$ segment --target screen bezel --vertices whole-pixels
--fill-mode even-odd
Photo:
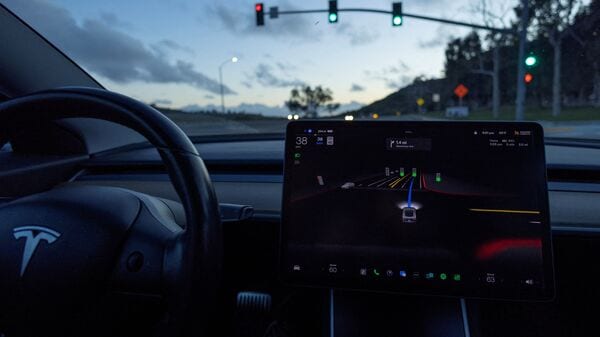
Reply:
[[[548,301],[553,299],[555,295],[555,286],[552,241],[549,208],[543,128],[540,124],[533,122],[494,122],[460,121],[366,121],[312,120],[314,121],[294,121],[287,123],[284,152],[284,171],[279,246],[279,261],[278,265],[280,278],[285,284],[298,286],[313,287],[320,287],[406,294],[485,299],[540,301]],[[530,128],[533,132],[533,142],[535,149],[536,170],[543,174],[543,182],[537,188],[541,193],[542,204],[539,209],[545,226],[542,238],[542,261],[545,288],[535,287],[534,291],[524,292],[510,291],[506,289],[486,289],[482,287],[475,289],[467,289],[463,287],[443,286],[439,288],[421,287],[406,282],[402,284],[381,281],[376,285],[358,280],[334,280],[323,278],[318,280],[308,277],[292,276],[284,264],[284,257],[287,251],[286,230],[289,213],[287,209],[290,202],[291,193],[289,185],[293,160],[291,156],[294,145],[292,132],[297,128],[337,128],[341,127],[358,128],[368,127],[373,128],[388,127],[409,128],[421,127],[434,128],[440,127],[481,128],[487,128],[518,127]]]

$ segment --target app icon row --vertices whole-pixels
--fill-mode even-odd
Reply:
[[[439,280],[444,281],[449,280],[458,282],[462,280],[462,275],[459,273],[450,273],[442,272],[438,273],[434,272],[409,271],[401,269],[401,270],[384,269],[374,268],[359,268],[359,275],[362,277],[373,277],[377,278],[382,277],[386,277],[390,278],[395,277],[403,279],[407,279],[418,280],[422,279],[429,280]]]

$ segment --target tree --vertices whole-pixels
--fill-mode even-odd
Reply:
[[[514,14],[507,17],[501,14],[500,19],[507,22],[496,21],[493,25],[489,19],[482,18],[489,26],[508,28],[520,34],[506,34],[502,36],[482,35],[481,45],[477,41],[477,37],[472,33],[449,41],[446,48],[445,81],[443,92],[450,93],[457,83],[463,83],[470,89],[468,100],[477,104],[484,104],[491,98],[492,108],[496,97],[506,102],[516,95],[517,111],[515,118],[523,118],[526,92],[530,93],[527,103],[536,102],[539,107],[553,106],[555,113],[560,113],[561,103],[584,105],[589,103],[600,107],[600,0],[593,0],[582,6],[578,0],[571,0],[572,6],[571,13],[566,16],[567,23],[561,23],[560,27],[552,30],[551,20],[553,14],[544,13],[547,7],[560,0],[521,0],[512,8]],[[475,5],[479,1],[479,5],[473,7],[473,11],[491,16],[502,12],[498,2],[489,0],[473,0]],[[538,63],[528,71],[534,74],[534,81],[525,88],[523,77],[525,73],[524,58],[531,51],[538,59]],[[570,3],[566,0],[562,0],[561,12],[568,11],[565,5]],[[498,84],[493,83],[495,67],[498,74]],[[532,20],[525,20],[526,12],[531,12]],[[486,88],[491,84],[492,90],[476,91],[480,88]],[[499,88],[500,95],[494,93],[493,87]],[[521,46],[526,39],[529,47]],[[498,62],[496,67],[493,61],[501,59],[502,63]],[[551,39],[549,33],[554,32],[555,37]],[[561,32],[560,39],[556,37],[557,32]],[[485,76],[473,76],[474,72]],[[561,43],[552,45],[551,40]],[[523,23],[531,21],[531,25]],[[554,51],[560,47],[559,53]]]
[[[333,99],[333,94],[331,90],[327,88],[324,89],[320,86],[316,86],[314,89],[309,86],[304,86],[299,89],[295,88],[291,90],[290,99],[284,103],[292,113],[301,113],[305,116],[303,117],[314,118],[318,117],[319,112],[324,109],[331,114],[341,106],[337,103],[332,103]]]
[[[561,96],[561,59],[563,39],[572,32],[573,21],[582,5],[581,0],[538,0],[533,2],[534,18],[534,22],[539,33],[546,38],[547,38],[553,49],[553,69],[552,92],[552,115],[557,116],[560,114],[562,97]]]
[[[474,73],[490,76],[492,79],[492,114],[495,119],[499,117],[499,111],[501,103],[500,74],[500,50],[506,39],[506,35],[493,30],[486,37],[490,44],[490,49],[492,49],[492,69],[485,68],[482,56],[479,57],[479,67],[473,70]],[[482,16],[483,22],[488,26],[494,26],[508,29],[509,25],[506,21],[507,13],[511,10],[504,1],[479,0],[473,7],[473,12],[478,13]]]
[[[473,71],[479,67],[482,60],[481,56],[484,52],[482,48],[480,37],[476,32],[471,32],[466,37],[454,39],[449,42],[445,52],[446,57],[445,72],[449,87],[445,90],[451,93],[456,85],[461,83],[468,87],[470,91],[468,98],[470,103],[478,105],[482,102],[488,101],[488,97],[487,90],[481,89],[489,86],[489,78],[481,76],[473,76]]]
[[[581,84],[580,91],[585,91],[584,87],[587,85],[594,106],[600,107],[600,0],[593,0],[588,7],[579,13],[575,19],[571,36],[583,50],[582,59],[574,62],[567,62],[567,64],[577,64],[577,70],[573,72],[578,79],[584,78]]]

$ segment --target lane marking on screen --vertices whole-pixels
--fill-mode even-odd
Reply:
[[[487,209],[471,208],[470,211],[477,212],[498,213],[503,213],[524,214],[540,214],[540,212],[539,211],[525,210],[520,210],[500,209]]]
[[[390,185],[388,185],[392,188],[396,188],[394,187],[399,184],[402,181],[408,177],[410,176],[406,175],[404,177],[398,178],[400,179],[396,181]]]
[[[385,177],[385,178],[378,180],[367,185],[368,186],[372,186],[379,183],[389,179],[389,177]]]
[[[396,177],[391,177],[387,179],[383,182],[377,185],[376,187],[381,187],[386,184],[396,179]]]
[[[395,184],[399,182],[402,178],[397,178],[392,182],[388,185],[388,186],[392,188],[396,185]]]

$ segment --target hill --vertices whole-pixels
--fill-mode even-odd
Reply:
[[[424,80],[417,78],[413,83],[395,92],[380,100],[378,100],[357,110],[358,115],[366,116],[375,113],[382,115],[400,115],[414,113],[418,112],[419,109],[416,102],[418,98],[422,97],[425,101],[423,108],[429,111],[438,109],[432,99],[434,93],[440,94],[440,101],[443,102],[450,100],[452,97],[443,91],[446,86],[446,79],[432,79]]]

